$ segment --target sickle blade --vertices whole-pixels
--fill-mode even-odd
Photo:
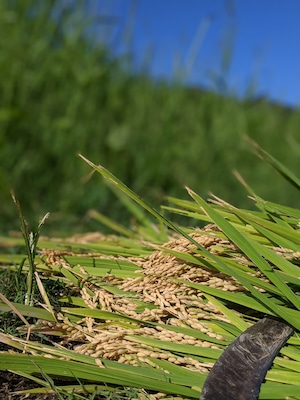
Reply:
[[[224,352],[216,362],[209,374],[202,389],[200,400],[256,400],[260,391],[260,387],[268,370],[272,364],[274,359],[280,350],[294,331],[289,325],[282,321],[267,317],[259,321],[244,332],[233,342],[228,346]]]

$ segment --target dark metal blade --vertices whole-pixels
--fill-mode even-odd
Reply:
[[[216,362],[209,374],[202,389],[200,400],[256,400],[262,383],[268,370],[279,351],[285,344],[294,331],[289,325],[282,321],[267,317],[259,321],[244,332],[233,342],[231,343]]]

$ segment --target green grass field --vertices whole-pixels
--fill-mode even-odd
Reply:
[[[186,196],[184,186],[188,185],[206,198],[209,190],[240,207],[249,205],[243,189],[231,172],[236,168],[262,197],[293,206],[298,204],[295,190],[276,178],[251,152],[244,137],[249,136],[293,170],[297,170],[299,153],[298,132],[300,113],[261,101],[257,102],[248,99],[241,101],[196,89],[188,89],[175,83],[154,82],[142,72],[130,73],[130,56],[116,59],[109,50],[90,42],[85,34],[85,22],[80,0],[76,7],[57,14],[57,22],[50,15],[60,5],[59,1],[41,3],[31,0],[19,0],[14,2],[2,1],[0,7],[0,34],[7,39],[0,41],[0,74],[6,78],[0,81],[0,134],[1,156],[0,174],[1,232],[18,228],[15,209],[10,196],[10,189],[14,189],[28,219],[33,222],[47,212],[52,213],[45,228],[48,232],[69,232],[98,229],[99,225],[94,219],[86,217],[87,210],[93,209],[109,215],[122,222],[128,222],[129,215],[104,183],[99,191],[99,180],[87,178],[88,170],[78,157],[79,152],[95,162],[104,165],[138,193],[156,206],[163,204],[166,195],[182,197]],[[69,28],[76,20],[76,31]]]

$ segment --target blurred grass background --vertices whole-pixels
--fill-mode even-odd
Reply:
[[[79,152],[94,162],[102,164],[151,204],[157,206],[165,201],[166,195],[185,198],[185,184],[206,198],[209,191],[240,207],[249,206],[245,191],[233,175],[232,170],[237,169],[258,194],[267,199],[295,207],[300,203],[295,190],[279,178],[250,151],[244,138],[247,134],[288,167],[297,172],[300,144],[297,140],[300,123],[300,112],[253,98],[238,101],[232,97],[225,97],[195,88],[187,88],[175,82],[154,81],[143,71],[130,70],[130,54],[125,57],[117,57],[108,49],[91,39],[90,26],[93,22],[84,17],[84,2],[77,0],[72,2],[23,0],[2,0],[0,4],[0,202],[0,233],[19,228],[19,224],[16,210],[10,196],[10,189],[14,190],[29,221],[36,220],[49,211],[51,215],[45,227],[45,231],[69,233],[82,230],[100,229],[96,222],[86,218],[87,211],[93,208],[123,223],[128,223],[128,216],[112,192],[96,177],[85,179],[89,171],[85,163],[76,156]]]

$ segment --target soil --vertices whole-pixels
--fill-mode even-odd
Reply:
[[[36,400],[56,400],[58,395],[54,394],[36,395],[30,395],[32,396],[17,394],[13,394],[14,392],[23,390],[33,388],[37,386],[34,382],[28,379],[24,378],[12,373],[5,371],[0,371],[0,399],[11,400],[21,400],[25,399]]]
[[[35,395],[21,394],[14,394],[14,392],[34,388],[38,386],[36,383],[29,379],[24,378],[10,372],[4,371],[0,371],[0,399],[3,400],[57,400],[58,398],[57,394],[39,394]],[[97,395],[94,397],[94,400],[106,400],[103,396]]]

